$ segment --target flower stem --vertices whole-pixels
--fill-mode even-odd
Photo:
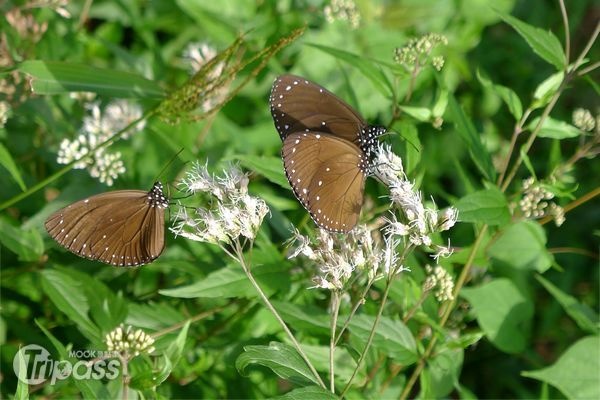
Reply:
[[[340,299],[339,294],[337,290],[332,290],[331,307],[331,311],[332,313],[331,320],[330,351],[329,358],[330,388],[331,393],[335,393],[334,365],[334,357],[336,342],[336,327],[337,323],[340,304]]]
[[[388,276],[386,282],[386,284],[379,309],[376,317],[370,332],[366,345],[357,362],[357,364],[348,382],[342,392],[339,398],[343,398],[346,393],[349,389],[353,380],[361,365],[372,343],[375,333],[377,327],[382,315],[383,311],[391,286],[395,272],[393,269]]]
[[[326,389],[326,386],[316,370],[300,346],[293,334],[289,329],[277,311],[271,303],[266,295],[253,276],[248,265],[247,264],[243,255],[241,246],[238,240],[236,238],[235,245],[235,252],[240,263],[246,275],[266,306],[271,312],[280,324],[295,348],[303,359],[319,384],[322,388]]]

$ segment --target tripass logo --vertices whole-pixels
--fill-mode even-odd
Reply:
[[[31,385],[36,385],[49,380],[52,385],[59,380],[63,380],[71,376],[75,379],[114,379],[119,376],[120,363],[119,359],[100,359],[93,362],[81,360],[73,364],[70,361],[64,360],[57,361],[52,359],[50,353],[43,347],[35,344],[31,344],[21,348],[14,357],[13,362],[13,368],[16,375],[21,382]],[[20,354],[23,360],[23,365],[19,359]],[[24,369],[23,373],[21,370],[22,366]]]

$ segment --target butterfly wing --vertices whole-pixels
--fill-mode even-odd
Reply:
[[[355,110],[337,96],[315,83],[300,77],[292,75],[282,75],[276,79],[272,87],[270,98],[270,107],[275,126],[282,140],[292,133],[314,131],[329,133],[335,136],[360,145],[361,133],[366,128],[366,123]]]
[[[159,206],[154,203],[151,196],[153,192],[134,190],[122,190],[97,195],[74,203],[52,214],[45,223],[46,230],[57,242],[70,251],[80,256],[118,266],[135,266],[150,263],[160,255],[164,247],[164,203]]]
[[[296,196],[304,207],[308,210],[317,225],[330,231],[339,232],[348,232],[355,226],[358,221],[363,200],[363,193],[366,176],[365,167],[366,157],[360,148],[352,143],[327,133],[309,131],[302,133],[292,133],[284,139],[282,154],[286,175]]]

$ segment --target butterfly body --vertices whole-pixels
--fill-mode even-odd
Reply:
[[[357,224],[363,200],[365,179],[369,175],[371,154],[377,142],[377,137],[384,132],[385,128],[370,126],[348,105],[333,94],[318,85],[303,78],[291,75],[284,75],[276,79],[273,86],[270,99],[272,116],[277,130],[283,142],[282,155],[285,173],[296,197],[309,212],[316,224],[322,228],[335,232],[348,232]]]
[[[45,223],[46,230],[58,243],[73,253],[86,258],[117,266],[136,266],[150,263],[160,255],[164,247],[164,213],[168,202],[162,191],[162,183],[156,182],[150,192],[138,190],[119,190],[96,195],[76,202],[52,214]]]

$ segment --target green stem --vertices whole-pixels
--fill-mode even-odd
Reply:
[[[375,333],[377,327],[382,315],[383,311],[393,280],[395,274],[395,270],[392,270],[387,278],[386,284],[379,309],[376,317],[370,332],[366,345],[357,362],[357,364],[348,382],[342,392],[339,398],[343,398],[346,393],[349,389],[353,380],[361,365],[372,343]]]
[[[235,251],[238,259],[246,275],[266,306],[271,312],[282,327],[301,357],[302,357],[308,367],[321,387],[326,389],[326,386],[316,370],[300,346],[296,339],[272,304],[270,302],[268,298],[253,276],[244,258],[241,246],[238,240],[236,238],[235,245]]]
[[[334,357],[336,342],[336,329],[339,311],[340,303],[340,299],[339,294],[337,290],[333,290],[332,294],[331,303],[331,311],[332,313],[330,329],[331,329],[330,344],[329,364],[330,380],[330,391],[335,394],[334,361]]]

